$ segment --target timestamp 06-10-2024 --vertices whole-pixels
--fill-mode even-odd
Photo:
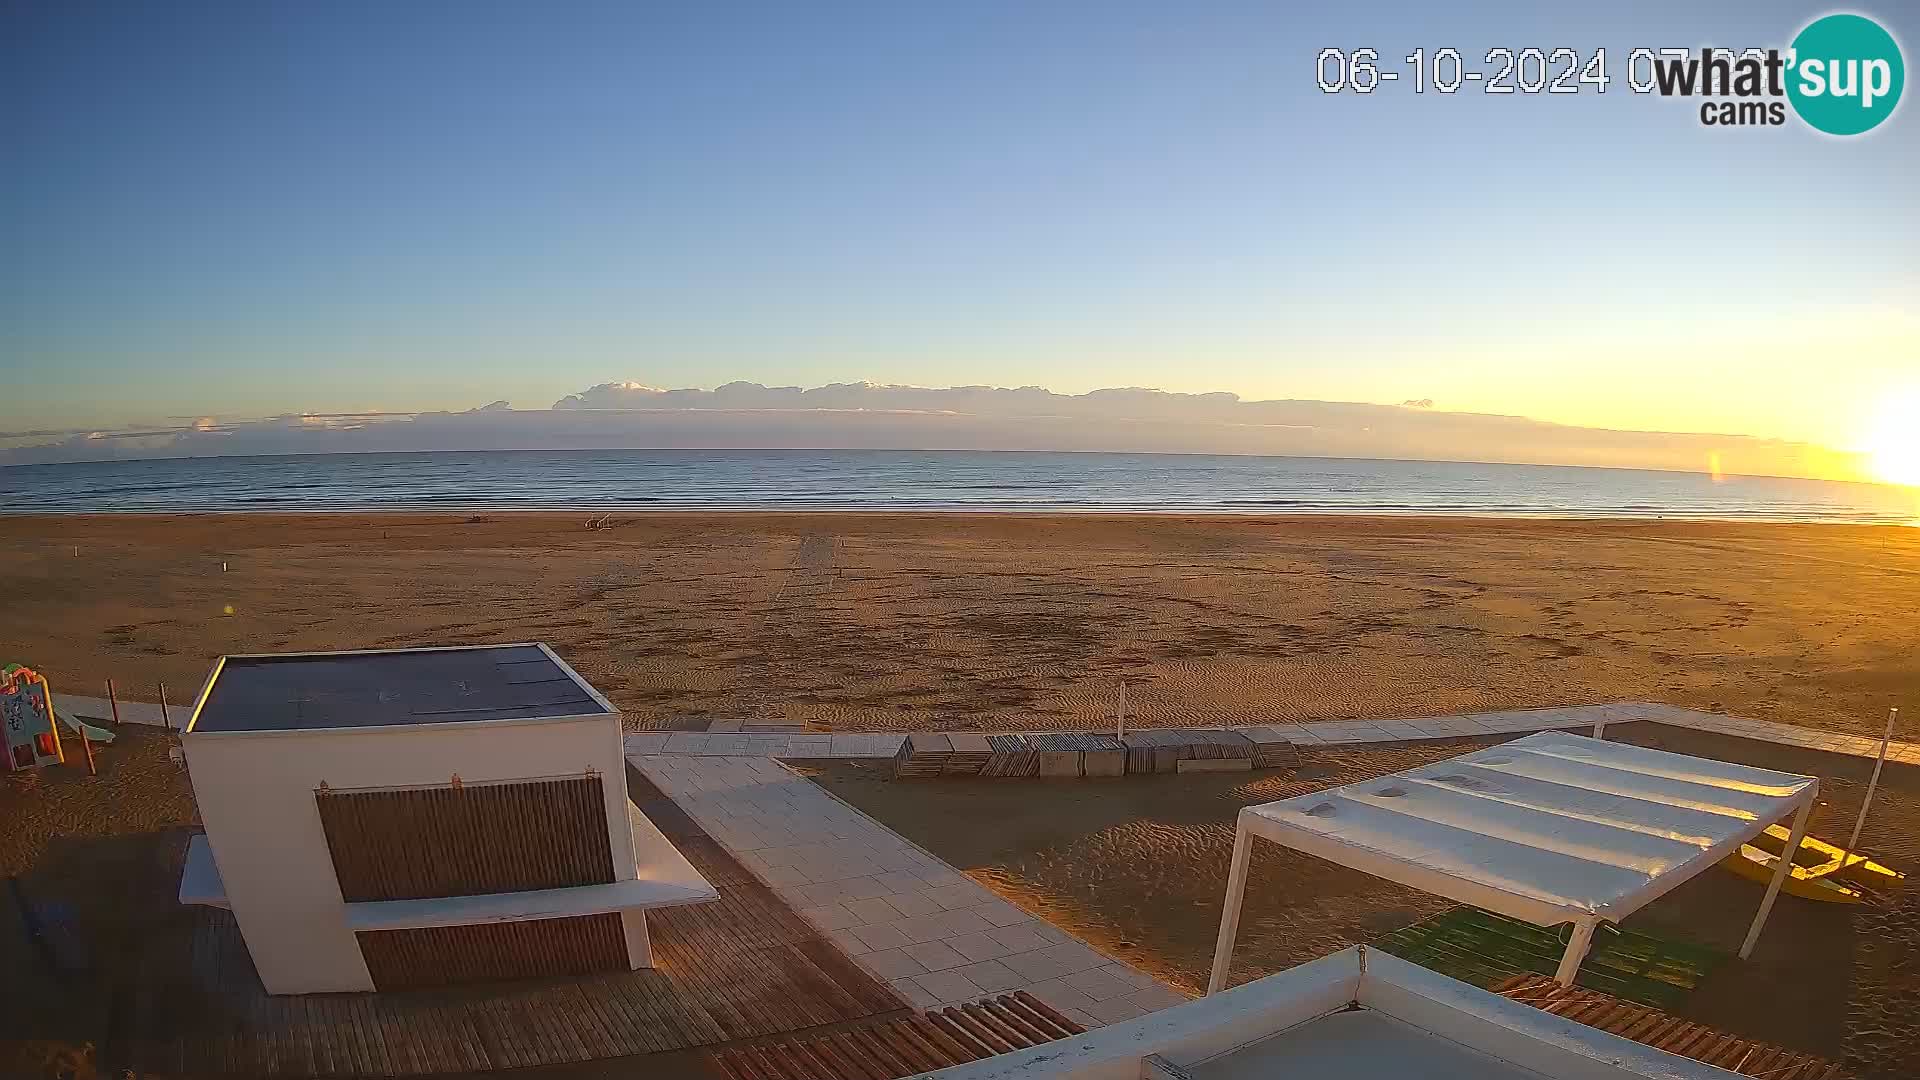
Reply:
[[[1369,95],[1383,84],[1406,82],[1417,93],[1453,94],[1465,86],[1477,84],[1488,94],[1576,94],[1588,89],[1603,94],[1614,77],[1608,73],[1606,48],[1598,48],[1587,54],[1572,48],[1489,48],[1479,64],[1468,61],[1457,48],[1416,49],[1403,58],[1404,68],[1382,67],[1378,50],[1370,48],[1347,50],[1331,47],[1321,50],[1316,58],[1316,80],[1323,93],[1336,94],[1346,91]],[[1629,59],[1629,75],[1634,60],[1642,60],[1648,67],[1648,89],[1652,89],[1652,50],[1636,49]]]

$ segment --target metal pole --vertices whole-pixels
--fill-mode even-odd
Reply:
[[[172,731],[170,719],[165,682],[158,682],[158,696],[163,718],[163,725],[167,730]]]
[[[1789,838],[1758,910],[1738,954],[1741,959],[1748,959],[1779,892],[1794,863],[1793,858],[1805,836],[1808,817],[1818,792],[1817,781],[1806,793],[1804,802],[1795,815]]]
[[[112,717],[116,729],[122,725],[118,711],[115,688],[112,678],[107,678],[106,683],[107,695],[109,700]]]
[[[1252,837],[1243,819],[1236,822],[1236,835],[1230,866],[1222,917],[1207,992],[1210,996],[1224,989],[1233,952],[1244,895]]]
[[[1117,717],[1116,736],[1117,740],[1124,740],[1126,724],[1126,683],[1122,680],[1119,684],[1119,705]]]
[[[1572,986],[1578,970],[1590,948],[1592,938],[1597,926],[1598,916],[1586,916],[1575,920],[1573,932],[1556,971],[1555,980],[1561,986]]]
[[[75,721],[90,776],[97,776],[97,770],[94,759],[84,720],[76,716]],[[57,733],[57,722],[50,686],[42,685],[46,692],[45,698],[49,722]]]
[[[1889,748],[1890,741],[1899,711],[1896,706],[1890,712],[1874,769],[1843,858],[1851,862],[1857,849],[1859,838],[1869,811]]]
[[[94,767],[94,741],[86,737],[86,721],[73,716],[73,720],[82,729],[77,732],[81,738],[81,749],[86,755],[86,774],[97,777],[101,770]],[[50,693],[46,698],[46,719],[54,720],[54,696]]]

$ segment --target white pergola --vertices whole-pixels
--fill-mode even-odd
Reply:
[[[1572,935],[1555,977],[1570,985],[1600,921],[1617,922],[1726,857],[1776,822],[1793,815],[1788,851],[1797,850],[1818,791],[1818,779],[1549,731],[1369,781],[1246,808],[1238,816],[1230,873],[1208,993],[1224,989],[1244,897],[1251,842],[1256,837],[1413,887],[1544,927],[1573,922]],[[1781,858],[1738,955],[1749,956],[1791,865]]]

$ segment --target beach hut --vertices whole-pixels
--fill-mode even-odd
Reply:
[[[1376,779],[1241,809],[1208,993],[1224,989],[1243,901],[1251,842],[1258,838],[1542,927],[1573,926],[1555,980],[1570,986],[1600,922],[1616,923],[1734,852],[1778,820],[1793,818],[1788,849],[1797,849],[1818,791],[1818,779],[1549,731]],[[1782,859],[1739,951],[1749,956],[1791,864]]]
[[[512,645],[222,657],[209,675],[181,739],[205,833],[190,842],[179,893],[181,902],[231,909],[265,988],[275,994],[398,989],[492,979],[651,967],[645,910],[715,899],[718,893],[628,799],[618,711],[544,644]]]

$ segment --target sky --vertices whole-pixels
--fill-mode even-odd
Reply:
[[[1068,395],[1110,386],[1391,404],[1430,398],[1440,410],[1510,414],[1587,427],[1738,434],[1856,448],[1920,382],[1920,128],[1911,102],[1875,133],[1843,141],[1803,127],[1703,129],[1688,105],[1625,92],[1555,96],[1414,93],[1403,81],[1366,96],[1320,92],[1313,64],[1322,47],[1375,47],[1389,69],[1414,48],[1454,47],[1476,68],[1490,45],[1607,49],[1616,76],[1633,46],[1781,45],[1827,6],[1770,3],[1535,5],[1197,3],[739,4],[66,4],[0,0],[0,431],[102,428],[301,412],[467,409],[501,399],[535,410],[609,380],[709,389],[727,382],[1041,386]],[[1854,6],[1892,29],[1913,61],[1920,20],[1911,7]]]

